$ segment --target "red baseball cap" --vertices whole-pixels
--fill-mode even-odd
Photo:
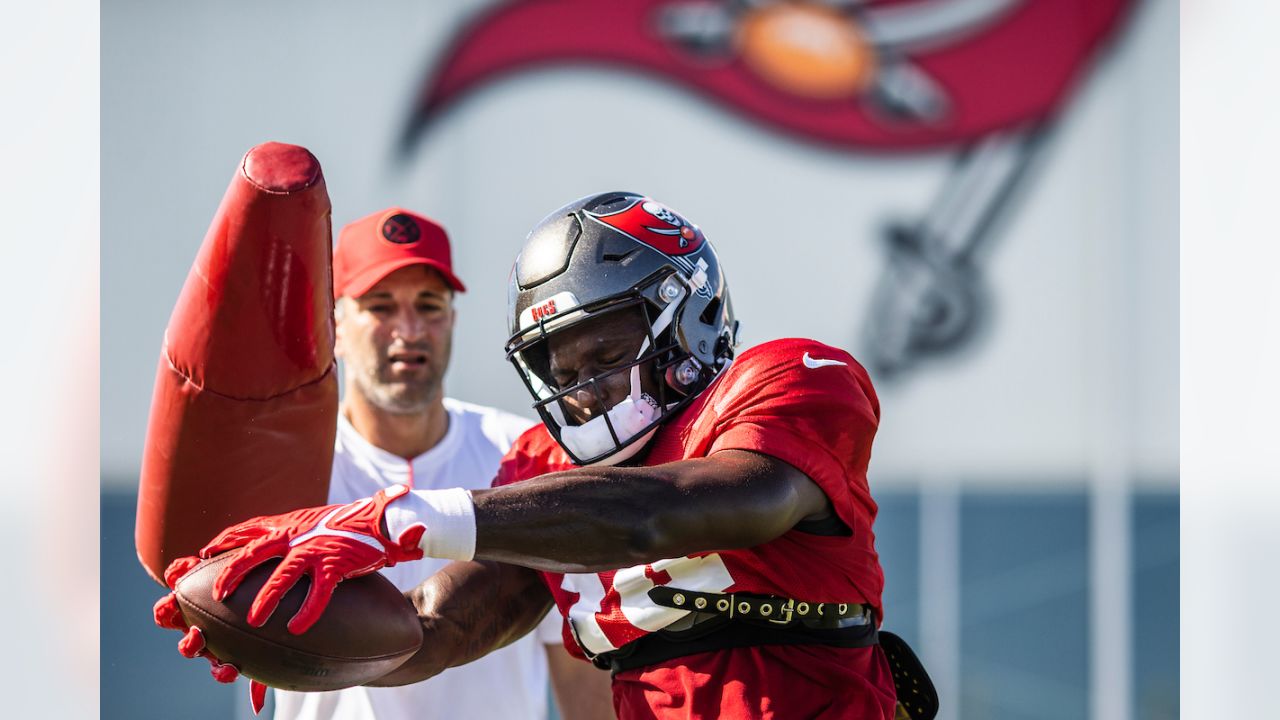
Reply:
[[[465,292],[465,287],[452,272],[450,243],[447,234],[440,224],[422,215],[397,207],[392,207],[367,216],[348,224],[341,229],[333,260],[334,297],[359,297],[392,272],[411,265],[426,265],[438,271],[450,287],[457,292]]]

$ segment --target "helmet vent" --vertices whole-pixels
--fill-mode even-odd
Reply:
[[[717,295],[710,301],[699,316],[699,320],[704,324],[715,326],[717,324],[718,316],[721,305],[721,298]]]
[[[584,209],[597,213],[606,214],[612,211],[619,210],[625,207],[630,203],[636,200],[637,195],[629,192],[621,192],[608,196],[598,197],[594,203]]]
[[[602,252],[601,259],[605,262],[625,263],[627,259],[642,251],[642,247],[634,247],[619,253],[615,253],[607,251]]]

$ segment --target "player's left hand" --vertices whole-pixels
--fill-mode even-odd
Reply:
[[[186,658],[202,657],[210,661],[212,678],[221,683],[233,683],[239,675],[238,667],[224,662],[206,648],[203,634],[199,628],[187,623],[181,612],[174,589],[178,580],[201,562],[201,558],[194,556],[175,559],[164,572],[164,579],[171,591],[157,602],[153,609],[153,616],[157,625],[163,628],[176,630],[185,633],[178,644],[178,652]],[[260,712],[265,703],[266,686],[255,680],[250,681],[250,700],[255,716]]]

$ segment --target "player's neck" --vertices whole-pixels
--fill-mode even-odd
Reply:
[[[428,451],[441,441],[448,428],[449,416],[440,397],[432,402],[424,412],[407,414],[390,413],[374,405],[357,392],[348,392],[341,411],[359,435],[378,448],[408,460],[412,459]]]

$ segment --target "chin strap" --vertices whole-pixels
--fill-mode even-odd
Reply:
[[[699,259],[696,272],[682,284],[671,281],[685,278],[677,273],[670,276],[665,280],[659,290],[659,297],[664,296],[668,288],[675,287],[676,291],[668,301],[666,306],[653,323],[636,356],[637,361],[650,348],[650,338],[658,338],[672,322],[675,314],[691,291],[697,292],[706,285],[708,264],[704,259]],[[637,402],[643,394],[640,384],[639,366],[635,365],[631,372],[631,398]]]

